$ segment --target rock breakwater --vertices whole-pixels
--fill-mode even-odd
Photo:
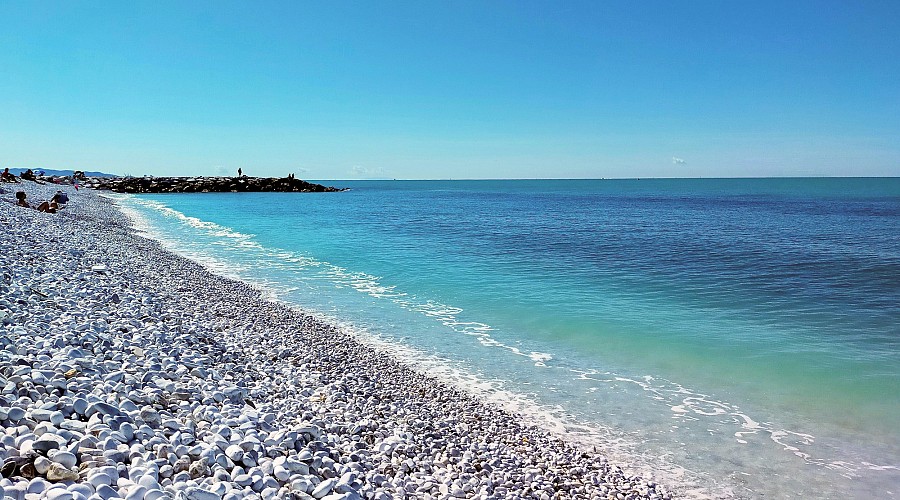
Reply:
[[[212,275],[199,265],[163,250],[156,242],[137,236],[111,200],[83,190],[57,215],[13,206],[7,193],[0,204],[0,255],[0,382],[0,498],[27,499],[267,499],[540,498],[667,499],[671,496],[653,481],[628,475],[596,453],[579,450],[542,430],[522,425],[514,415],[480,402],[465,393],[415,371],[314,318],[265,299],[250,285]],[[50,188],[33,185],[28,196],[49,196]]]
[[[98,190],[106,190],[122,193],[159,193],[236,192],[332,192],[343,191],[341,189],[308,182],[293,177],[275,178],[251,177],[148,177],[91,177],[86,179],[83,184],[87,187]]]

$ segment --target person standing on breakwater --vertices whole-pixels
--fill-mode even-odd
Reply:
[[[239,167],[237,171],[238,175],[238,177],[241,177],[242,175],[242,169]]]

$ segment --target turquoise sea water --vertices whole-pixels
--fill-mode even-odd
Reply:
[[[572,440],[603,449],[636,472],[655,471],[660,482],[677,483],[690,495],[784,498],[895,498],[900,496],[900,178],[883,179],[785,179],[330,182],[351,191],[330,194],[250,193],[145,195],[120,198],[138,226],[174,250],[205,263],[215,271],[260,285],[276,298],[316,313],[447,381],[465,385],[482,397],[500,402]]]

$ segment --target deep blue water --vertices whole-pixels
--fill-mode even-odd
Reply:
[[[536,181],[404,181],[332,182],[351,191],[327,194],[249,193],[148,195],[121,199],[139,226],[174,249],[205,263],[216,271],[259,284],[277,298],[323,316],[439,376],[471,388],[486,398],[500,401],[574,440],[600,446],[637,470],[656,470],[661,479],[688,484],[692,491],[748,497],[891,498],[900,492],[900,181],[893,179],[767,179]]]

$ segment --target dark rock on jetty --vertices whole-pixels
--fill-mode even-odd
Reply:
[[[342,189],[311,183],[291,177],[277,178],[247,177],[148,177],[118,177],[108,178],[92,177],[85,180],[83,186],[99,190],[107,190],[123,193],[164,193],[227,192],[336,192]]]

